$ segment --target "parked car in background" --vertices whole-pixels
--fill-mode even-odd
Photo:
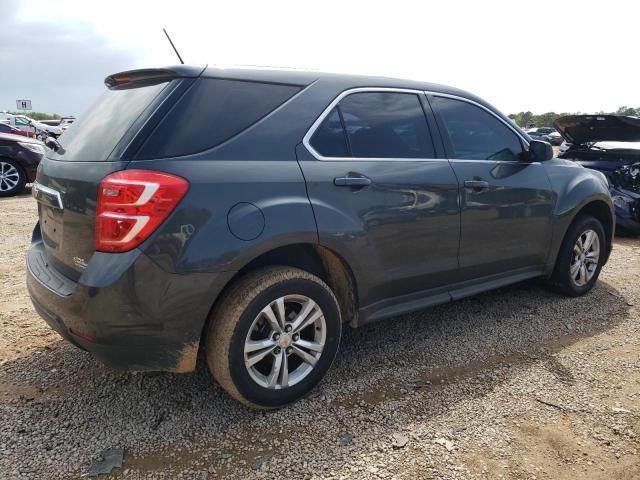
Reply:
[[[549,138],[550,143],[555,146],[557,146],[561,145],[564,141],[564,140],[561,134],[554,129],[555,130],[547,134]]]
[[[529,137],[533,139],[541,141],[550,142],[550,137],[547,135],[534,129],[530,130],[525,131]]]
[[[54,119],[52,120],[40,120],[40,124],[41,123],[51,126],[59,126],[59,125],[61,121],[60,119]]]
[[[48,136],[58,137],[63,131],[58,127],[49,125],[39,122],[24,115],[16,115],[5,113],[0,113],[0,119],[8,121],[11,126],[25,132],[29,132],[39,140],[43,140]]]
[[[574,115],[558,118],[554,124],[567,142],[561,146],[559,157],[572,160],[585,167],[600,171],[606,175],[613,200],[617,219],[616,224],[619,229],[632,234],[640,234],[640,118],[609,115]]]
[[[62,129],[56,126],[51,126],[47,124],[40,122],[23,115],[15,115],[16,122],[20,121],[32,127],[37,139],[44,141],[48,136],[52,136],[57,138],[62,133]]]
[[[36,176],[36,170],[44,154],[44,148],[41,143],[33,139],[18,135],[4,133],[0,133],[0,197],[14,196],[23,191],[26,183],[30,183],[34,181]]]
[[[530,278],[544,277],[555,290],[574,297],[590,292],[611,252],[614,215],[605,175],[553,157],[551,145],[531,139],[483,99],[451,87],[398,79],[272,70],[224,69],[181,66],[124,72],[106,77],[107,90],[85,116],[58,140],[50,139],[33,188],[40,216],[27,257],[27,286],[37,312],[62,336],[117,369],[193,371],[201,345],[214,378],[235,398],[258,408],[276,408],[302,397],[325,376],[337,352],[344,323],[356,326],[454,300]]]
[[[6,122],[2,121],[0,123],[0,133],[1,133],[24,136],[29,138],[33,138],[33,134],[31,132],[20,130],[11,126],[9,123],[4,123]]]
[[[532,133],[537,134],[541,134],[543,137],[536,135],[536,138],[542,140],[547,141],[553,145],[560,145],[563,141],[562,136],[558,133],[556,129],[551,127],[538,127],[532,128],[526,130],[527,134],[531,135]]]

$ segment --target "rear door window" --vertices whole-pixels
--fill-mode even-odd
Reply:
[[[523,147],[519,137],[508,127],[492,115],[480,108],[465,101],[437,96],[433,98],[433,103],[444,125],[450,145],[451,155],[457,159],[486,160],[518,161],[522,158]],[[537,135],[532,131],[531,135]]]
[[[435,152],[425,115],[419,98],[416,94],[388,92],[362,92],[349,95],[340,101],[339,106],[343,117],[352,156],[358,158],[435,158]]]
[[[200,78],[184,95],[160,123],[137,154],[137,159],[171,157],[192,154],[212,148],[222,143],[246,129],[267,115],[301,90],[301,86],[224,79]]]

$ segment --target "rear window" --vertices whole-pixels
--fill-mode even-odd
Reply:
[[[157,127],[137,154],[137,159],[171,157],[192,154],[209,149],[222,143],[246,129],[271,112],[301,90],[300,86],[233,80],[200,78],[177,103]]]
[[[117,144],[134,122],[168,84],[167,82],[126,89],[106,90],[89,109],[60,136],[59,142],[64,149],[64,153],[56,152],[47,148],[47,154],[50,158],[68,161],[102,161],[107,160]]]

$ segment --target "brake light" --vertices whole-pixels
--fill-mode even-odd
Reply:
[[[126,252],[138,246],[169,216],[187,192],[190,184],[184,178],[166,173],[146,170],[124,170],[109,175],[100,182],[97,199],[96,215],[95,246],[97,251],[108,252]]]

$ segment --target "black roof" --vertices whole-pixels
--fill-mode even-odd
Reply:
[[[287,69],[255,68],[228,68],[206,67],[202,74],[203,77],[218,78],[239,79],[256,81],[272,82],[299,85],[308,85],[315,82],[332,83],[345,88],[372,87],[398,88],[424,90],[461,96],[483,102],[471,93],[456,88],[434,83],[388,77],[378,76],[344,74]]]
[[[110,75],[107,79],[120,75],[133,75],[143,72],[147,73],[156,70],[160,72],[173,72],[178,77],[202,77],[289,84],[305,86],[315,83],[322,83],[326,87],[334,86],[338,91],[361,87],[372,87],[395,88],[422,90],[449,94],[467,98],[496,110],[480,98],[470,93],[460,89],[444,85],[420,81],[378,76],[357,75],[319,72],[291,69],[284,69],[253,67],[237,67],[229,68],[186,65],[175,65],[156,69],[143,69],[121,72]]]

